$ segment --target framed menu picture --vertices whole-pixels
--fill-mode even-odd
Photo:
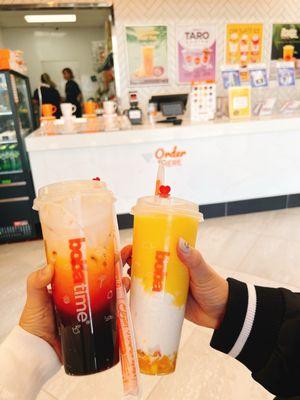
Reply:
[[[126,32],[126,37],[129,75],[130,86],[159,85],[168,83],[168,57],[167,34],[167,26],[128,26],[125,28]]]
[[[237,24],[231,23],[233,24],[227,24],[226,33],[226,51],[225,60],[226,64],[239,64],[241,68],[240,76],[242,81],[244,82],[249,80],[249,74],[247,68],[248,64],[253,63],[262,63],[263,34],[263,24],[259,23],[241,23]]]
[[[298,79],[300,76],[300,23],[277,23],[273,24],[272,33],[271,64],[271,78],[274,79],[276,78],[276,73],[277,61],[293,62],[295,66],[295,72]]]
[[[281,61],[283,62],[277,62],[276,67],[277,71],[277,75],[278,85],[282,87],[286,87],[295,86],[296,81],[295,80],[295,66],[294,62],[290,61],[285,61],[287,62]]]
[[[250,83],[252,88],[259,88],[268,87],[268,77],[267,68],[266,64],[249,64],[248,68],[250,79]]]
[[[232,87],[228,89],[229,97],[229,117],[232,119],[247,118],[251,118],[251,87]]]
[[[225,65],[221,66],[221,70],[223,85],[224,89],[228,89],[229,87],[240,86],[241,86],[240,73],[240,68],[238,64],[234,64],[236,65]]]
[[[216,63],[216,30],[214,25],[206,24],[205,25],[193,26],[179,26],[176,31],[178,75],[178,82],[183,83],[215,81]]]

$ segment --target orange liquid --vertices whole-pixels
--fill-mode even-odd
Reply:
[[[96,312],[100,311],[108,305],[112,297],[115,297],[115,272],[114,245],[112,241],[104,248],[91,248],[87,247],[86,256],[86,263],[87,267],[84,282],[88,287],[91,311]],[[51,243],[47,243],[47,260],[54,262],[55,268],[55,272],[52,284],[53,296],[57,309],[65,314],[72,315],[76,315],[76,300],[74,296],[74,276],[70,258],[66,256],[66,249],[62,249],[56,246],[54,247]]]
[[[143,66],[145,74],[147,77],[151,77],[153,75],[154,61],[154,47],[146,47],[146,46],[142,48]]]

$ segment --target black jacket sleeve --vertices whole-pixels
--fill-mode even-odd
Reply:
[[[251,328],[239,353],[236,358],[248,368],[252,373],[253,378],[273,394],[284,397],[300,395],[300,294],[284,289],[278,289],[255,286],[256,302],[253,307],[255,313]],[[228,279],[229,287],[229,296],[227,308],[223,321],[219,329],[214,332],[211,342],[213,348],[224,353],[229,353],[241,335],[242,330],[247,318],[249,294],[247,285],[233,279]]]

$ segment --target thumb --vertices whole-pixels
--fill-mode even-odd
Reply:
[[[183,238],[180,238],[178,242],[177,251],[179,259],[183,262],[188,269],[190,276],[191,280],[198,283],[202,282],[203,283],[210,281],[214,277],[215,273],[212,269],[206,262],[199,251],[190,246]]]
[[[53,277],[54,273],[54,268],[53,264],[49,264],[40,269],[36,271],[35,271],[29,275],[27,282],[27,292],[28,298],[32,296],[34,297],[37,296],[42,296],[46,293],[48,296],[47,285],[52,282],[51,281]]]

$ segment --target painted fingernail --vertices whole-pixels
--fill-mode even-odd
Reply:
[[[190,251],[190,247],[189,243],[184,240],[185,239],[181,238],[179,240],[179,247],[182,252],[186,254],[188,254]]]

